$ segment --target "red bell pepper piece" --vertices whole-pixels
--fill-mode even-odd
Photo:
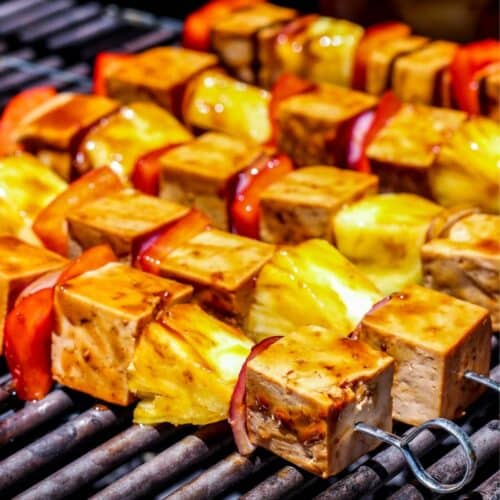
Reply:
[[[184,47],[196,50],[205,51],[209,51],[211,47],[211,31],[214,24],[230,15],[235,10],[263,2],[265,0],[212,0],[204,5],[199,9],[190,14],[184,22],[183,39],[182,43]]]
[[[138,267],[147,272],[158,275],[160,271],[160,264],[173,250],[210,226],[210,221],[207,217],[197,210],[193,209],[184,217],[151,236],[142,243],[134,263]]]
[[[482,70],[494,63],[500,62],[500,42],[492,39],[466,44],[458,48],[454,58],[450,66],[452,91],[459,108],[471,114],[480,114],[479,84]]]
[[[395,22],[383,22],[367,28],[357,47],[354,64],[352,85],[354,89],[365,91],[366,85],[366,70],[368,61],[372,51],[382,43],[388,40],[398,38],[402,38],[410,34],[411,28],[406,24]]]
[[[135,164],[131,179],[133,186],[138,190],[148,195],[157,196],[159,192],[159,184],[161,167],[159,160],[161,156],[170,150],[178,146],[176,143],[147,153],[139,158]]]
[[[131,57],[129,54],[106,52],[102,52],[96,56],[94,67],[93,82],[93,93],[97,95],[105,96],[107,95],[106,82],[106,78],[125,60]]]
[[[18,397],[24,400],[35,400],[43,398],[49,391],[52,385],[51,364],[51,338],[54,327],[54,316],[53,299],[55,286],[64,282],[85,272],[99,268],[109,262],[116,261],[116,257],[108,245],[101,245],[89,249],[73,262],[59,275],[56,283],[52,276],[45,279],[46,286],[37,289],[30,293],[18,298],[13,309],[7,316],[5,326],[5,355]]]
[[[258,162],[239,174],[237,181],[234,199],[230,207],[231,228],[234,233],[255,239],[259,239],[260,199],[261,193],[269,186],[287,173],[293,171],[293,165],[289,157],[283,154],[279,154],[270,158],[266,158]]]
[[[34,231],[44,244],[49,249],[66,256],[68,252],[68,233],[66,215],[70,209],[117,191],[123,188],[123,184],[120,178],[108,167],[102,167],[89,172],[74,182],[39,213],[34,222],[33,227]]]
[[[0,156],[13,153],[21,149],[20,145],[16,143],[15,138],[16,131],[22,119],[31,111],[51,98],[56,94],[56,89],[52,87],[46,86],[44,87],[37,87],[26,90],[18,94],[10,100],[0,118]]]
[[[282,74],[275,83],[271,91],[271,97],[269,107],[270,118],[273,131],[273,137],[271,141],[274,145],[277,139],[278,127],[278,113],[280,104],[285,100],[293,96],[311,91],[315,89],[316,85],[311,82],[290,74]]]

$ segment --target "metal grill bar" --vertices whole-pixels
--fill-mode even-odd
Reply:
[[[473,490],[473,494],[476,494],[476,496],[472,495],[465,495],[461,497],[461,500],[476,498],[479,496],[483,500],[498,500],[500,493],[500,471],[497,471],[496,473]]]
[[[0,19],[4,19],[8,17],[16,14],[22,11],[32,7],[39,3],[40,3],[44,0],[12,0],[7,2],[0,6]]]

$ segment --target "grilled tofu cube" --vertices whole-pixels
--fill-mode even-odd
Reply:
[[[466,114],[458,111],[415,104],[403,104],[401,108],[378,133],[367,149],[367,155],[371,163],[373,173],[379,176],[381,191],[403,191],[430,197],[431,193],[429,177],[431,168],[436,158],[441,144],[466,120]]]
[[[182,89],[193,76],[206,69],[216,65],[218,61],[216,55],[199,52],[177,47],[158,47],[146,51],[126,60],[106,77],[107,95],[123,103],[131,103],[137,101],[150,101],[159,105],[178,116],[180,109],[180,100]]]
[[[341,126],[359,114],[373,107],[377,102],[376,98],[362,93],[331,85],[322,85],[317,90],[297,95],[284,100],[280,105],[278,111],[278,147],[290,156],[298,166],[311,165],[335,165],[339,159],[335,158],[333,144]]]
[[[333,237],[340,252],[360,269],[379,289],[385,295],[394,292],[411,283],[420,283],[422,279],[422,271],[420,251],[432,221],[443,209],[437,205],[415,194],[385,194],[369,197],[351,205],[347,205],[333,217]]]
[[[186,91],[183,106],[183,115],[185,123],[196,128],[206,130],[216,130],[248,140],[263,144],[271,138],[271,125],[269,113],[270,94],[266,91],[231,78],[220,71],[208,70],[192,80]]]
[[[272,257],[274,250],[272,245],[220,231],[216,229],[212,229],[200,233],[170,252],[167,258],[160,262],[160,271],[161,275],[192,284],[195,288],[195,299],[202,305],[228,318],[233,318],[239,322],[247,313],[253,293],[255,277],[264,264]]]
[[[433,198],[446,207],[461,204],[470,204],[478,207],[487,212],[500,214],[500,124],[492,120],[482,117],[474,117],[461,124],[456,132],[442,145],[434,165],[430,171],[429,182]]]
[[[487,310],[483,308],[417,285],[412,285],[394,294],[389,302],[376,310],[367,314],[362,322],[360,339],[375,348],[384,351],[395,360],[394,382],[392,394],[393,400],[393,418],[416,426],[427,420],[440,417],[453,419],[462,415],[464,409],[482,393],[482,387],[464,378],[464,373],[469,370],[485,375],[489,373],[490,357],[491,321]]]
[[[331,239],[331,218],[343,205],[354,202],[369,194],[375,194],[379,182],[376,176],[329,167],[316,166],[302,168],[286,175],[262,192],[260,199],[260,238],[264,241],[275,243],[299,243],[307,239],[314,238]]]
[[[67,386],[114,404],[127,405],[133,400],[127,384],[127,369],[133,357],[135,346],[143,328],[163,310],[175,303],[190,299],[192,287],[144,273],[121,263],[111,263],[99,269],[85,273],[56,288],[54,301],[56,325],[52,340],[52,371],[54,379]]]
[[[317,325],[331,329],[343,338],[354,330],[362,318],[382,296],[375,286],[352,264],[331,245],[323,240],[309,240],[294,247],[284,247],[276,251],[275,255],[261,270],[257,278],[250,310],[245,321],[244,331],[256,342],[275,335],[288,335],[307,325]]]
[[[157,149],[192,140],[192,135],[176,118],[156,104],[147,102],[136,102],[126,106],[122,107],[119,112],[103,120],[87,134],[80,145],[77,160],[77,168],[80,173],[106,165],[111,167],[114,171],[127,180],[132,174],[136,163],[140,157]]]
[[[427,286],[489,309],[492,317],[493,329],[500,330],[500,215],[474,214],[457,221],[449,230],[447,234],[432,240],[425,244],[422,249],[422,257],[424,276],[424,281]]]
[[[69,212],[67,216],[70,238],[70,257],[74,258],[80,254],[83,250],[102,243],[109,243],[116,255],[122,258],[129,259],[135,245],[150,234],[179,219],[188,213],[189,209],[178,204],[146,195],[132,189],[126,189],[115,194],[101,198]]]
[[[36,108],[24,118],[18,131],[17,138],[28,152],[35,154],[41,161],[49,166],[62,177],[67,180],[71,177],[73,148],[78,145],[78,141],[83,133],[102,118],[110,114],[118,108],[120,103],[102,96],[66,93],[62,93],[57,95],[44,104]]]
[[[311,327],[306,331],[298,332],[280,339],[250,361],[247,366],[246,400],[247,406],[247,430],[252,442],[313,473],[325,477],[338,473],[362,455],[377,447],[381,442],[355,431],[354,425],[361,421],[387,431],[392,429],[391,408],[391,387],[393,372],[393,359],[357,340],[349,339],[339,339],[331,331],[317,327]]]
[[[385,91],[391,87],[391,83],[392,77],[391,73],[395,60],[399,57],[424,47],[429,42],[428,38],[417,36],[408,36],[406,37],[389,39],[377,45],[371,52],[366,63],[366,90],[369,94],[376,95],[380,95]]]
[[[3,337],[5,320],[8,312],[13,305],[18,294],[30,283],[42,275],[48,272],[60,269],[67,263],[67,260],[54,253],[43,248],[36,247],[26,243],[14,237],[6,235],[0,235],[0,355],[3,348]]]
[[[404,102],[417,103],[431,105],[440,105],[442,101],[440,95],[441,81],[443,73],[450,64],[454,56],[457,47],[455,43],[440,40],[432,42],[420,49],[396,59],[393,72],[392,87],[397,96]]]
[[[213,222],[215,227],[225,230],[229,229],[225,196],[230,182],[238,172],[253,163],[262,152],[261,148],[255,144],[223,134],[214,132],[204,134],[196,140],[167,152],[160,159],[161,166],[160,197],[175,202],[196,208],[207,215]]]
[[[493,120],[500,121],[500,71],[496,72],[496,73],[489,75],[485,78],[484,86],[485,92],[485,97],[487,101],[486,106],[486,110],[487,116]]]
[[[0,198],[3,209],[0,215],[0,233],[6,233],[14,235],[30,243],[40,243],[31,228],[33,221],[41,210],[66,188],[67,184],[58,175],[32,155],[25,153],[4,157],[0,159]]]
[[[216,319],[205,312],[199,306],[192,304],[177,304],[161,317],[161,323],[157,322],[150,323],[145,329],[139,340],[129,371],[129,388],[142,398],[134,412],[134,421],[143,424],[156,424],[162,422],[168,422],[176,425],[187,424],[202,425],[222,420],[227,417],[230,399],[242,365],[247,357],[253,343],[237,329]]]
[[[212,45],[214,50],[220,58],[221,62],[229,68],[240,79],[249,83],[256,83],[256,76],[253,71],[257,64],[257,47],[256,42],[259,31],[265,28],[280,26],[296,17],[297,11],[267,3],[259,3],[252,6],[238,10],[215,24],[212,29]]]

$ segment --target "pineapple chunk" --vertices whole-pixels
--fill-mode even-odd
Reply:
[[[222,420],[227,417],[230,399],[242,365],[249,353],[253,343],[237,329],[222,322],[205,313],[199,306],[192,304],[179,304],[174,306],[162,317],[162,323],[154,322],[150,323],[143,332],[137,346],[132,363],[129,368],[129,389],[142,398],[134,413],[135,423],[152,424],[167,422],[177,425],[190,424],[202,425]]]
[[[184,112],[185,123],[203,129],[217,130],[259,143],[264,143],[270,139],[271,133],[271,126],[269,114],[269,106],[270,96],[269,92],[241,82],[227,76],[219,71],[210,70],[203,73],[189,84],[186,93]]]
[[[430,172],[430,185],[433,196],[441,205],[448,206],[460,203],[468,203],[473,204],[488,212],[495,213],[500,213],[500,124],[487,118],[477,117],[465,122],[442,148],[435,164]]]
[[[348,335],[355,327],[371,307],[381,298],[381,294],[373,284],[333,247],[324,240],[312,239],[294,247],[285,247],[275,253],[274,257],[263,267],[257,279],[254,299],[247,318],[245,330],[253,340],[258,341],[273,335],[287,335],[304,326],[323,326],[334,330],[341,337]]]
[[[364,199],[352,205],[346,206],[334,216],[334,230],[335,240],[339,251],[355,264],[371,279],[384,294],[389,294],[411,283],[420,283],[422,276],[420,250],[424,242],[426,233],[432,220],[442,209],[436,204],[412,194],[383,194]]]

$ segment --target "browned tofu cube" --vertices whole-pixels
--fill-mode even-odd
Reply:
[[[102,118],[114,112],[120,106],[117,102],[102,96],[66,93],[60,93],[46,103],[37,107],[24,118],[18,132],[18,139],[28,151],[38,156],[40,160],[48,165],[64,178],[69,179],[71,175],[72,151],[81,136]]]
[[[252,164],[262,153],[262,149],[257,145],[228,135],[212,132],[204,134],[194,141],[171,150],[161,157],[160,162],[162,166],[160,186],[160,197],[175,202],[196,208],[207,215],[212,220],[215,227],[225,230],[229,229],[225,196],[229,183],[238,172]]]
[[[98,199],[69,212],[67,218],[70,236],[70,257],[74,258],[79,255],[83,250],[99,244],[106,243],[110,245],[117,256],[128,259],[136,243],[153,232],[179,219],[188,213],[189,209],[178,204],[146,195],[132,189],[126,189],[115,194]]]
[[[450,64],[454,56],[458,44],[450,42],[438,40],[430,43],[419,50],[410,53],[396,59],[394,66],[394,70],[392,80],[392,87],[397,96],[404,102],[418,103],[432,105],[432,104],[439,105],[442,100],[440,96],[441,83],[443,72]]]
[[[446,235],[428,242],[423,246],[421,254],[423,266],[424,282],[427,286],[489,309],[494,329],[500,330],[500,215],[473,214],[459,221],[453,225]]]
[[[296,17],[297,12],[292,9],[277,6],[270,3],[260,3],[234,12],[215,24],[212,29],[212,46],[220,58],[222,63],[231,69],[237,77],[249,83],[256,83],[256,75],[254,71],[257,64],[257,49],[256,42],[259,31],[274,26],[280,26]]]
[[[100,269],[85,273],[56,288],[54,301],[55,305],[56,325],[52,340],[52,371],[54,379],[68,387],[81,391],[108,402],[127,406],[133,399],[127,384],[127,369],[133,357],[136,342],[144,327],[171,304],[188,300],[191,295],[192,287],[144,273],[121,263],[110,263]]]
[[[440,417],[453,419],[461,416],[465,408],[482,393],[482,387],[464,378],[464,373],[471,370],[484,375],[489,374],[490,358],[491,321],[487,309],[453,298],[448,295],[415,285],[411,285],[402,291],[394,294],[389,302],[364,317],[359,339],[388,354],[395,359],[393,394],[393,418],[416,426],[427,420]]]
[[[161,275],[192,284],[195,289],[195,299],[203,306],[221,315],[226,319],[234,319],[237,323],[241,321],[249,309],[254,289],[254,279],[261,268],[273,255],[274,249],[272,245],[213,229],[201,232],[171,252],[160,264],[160,271]]]
[[[5,320],[8,312],[12,306],[19,292],[38,277],[48,272],[57,270],[63,267],[68,261],[60,256],[45,249],[30,245],[14,237],[5,235],[0,237],[0,354],[2,353],[3,345],[3,337]]]
[[[429,172],[437,156],[441,144],[466,120],[466,114],[458,111],[447,109],[415,104],[403,104],[401,108],[378,133],[367,149],[367,155],[371,163],[373,173],[379,176],[381,192],[408,192],[430,197]]]
[[[136,101],[151,101],[178,115],[180,110],[180,100],[182,89],[190,78],[207,68],[215,66],[218,61],[216,55],[199,52],[177,47],[157,47],[144,52],[124,61],[106,79],[106,87],[109,96],[123,103],[130,103]]]
[[[333,144],[341,126],[357,115],[373,107],[377,102],[376,98],[362,93],[331,85],[322,85],[317,90],[297,95],[284,100],[278,108],[278,147],[290,156],[298,166],[311,165],[335,165],[339,159],[335,158]]]
[[[499,71],[486,77],[484,83],[484,89],[486,104],[486,112],[489,117],[494,120],[498,122],[500,121],[500,71]]]
[[[263,241],[274,243],[298,243],[311,238],[322,238],[331,240],[332,236],[331,224],[333,215],[341,209],[343,205],[355,202],[367,195],[377,193],[378,180],[376,176],[329,167],[315,166],[300,169],[287,174],[278,181],[274,183],[261,194],[260,203],[260,236]]]
[[[393,359],[357,340],[349,339],[340,339],[330,331],[316,327],[283,337],[254,358],[248,363],[246,391],[247,413],[247,429],[252,442],[313,473],[325,477],[338,473],[361,456],[377,447],[380,442],[355,430],[355,423],[363,422],[387,431],[392,429],[391,406],[391,387],[393,372]]]

